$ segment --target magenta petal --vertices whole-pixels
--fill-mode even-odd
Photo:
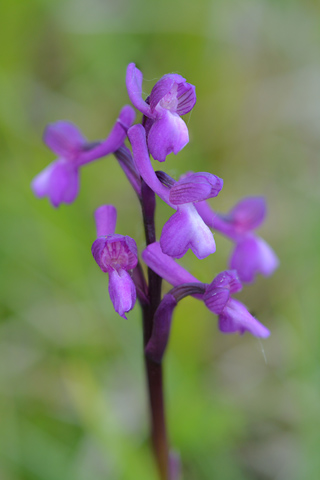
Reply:
[[[106,237],[100,237],[92,244],[92,253],[97,263],[103,272],[108,272],[115,270],[119,271],[122,270],[132,270],[138,264],[138,256],[136,242],[130,237],[117,234],[113,234]]]
[[[229,293],[234,293],[238,292],[242,290],[242,285],[239,278],[238,273],[236,270],[227,270],[218,274],[214,279],[210,285],[210,288],[214,289],[217,288],[226,288],[231,292]]]
[[[164,279],[173,286],[177,286],[181,284],[199,282],[198,280],[180,265],[175,262],[173,258],[163,253],[159,243],[155,241],[155,243],[148,245],[146,249],[142,253],[142,258],[147,265],[149,267],[156,273]]]
[[[169,201],[169,189],[162,185],[152,167],[147,147],[145,130],[143,126],[138,124],[131,127],[128,131],[128,136],[132,146],[133,157],[136,168],[139,173],[147,185],[161,198],[168,204],[174,208],[175,208]]]
[[[154,316],[153,324],[153,328],[151,337],[146,347],[145,352],[148,357],[155,362],[161,363],[169,338],[172,319],[173,311],[177,304],[174,296],[169,293],[164,296]]]
[[[94,216],[96,224],[97,233],[97,237],[109,235],[114,234],[115,230],[117,217],[117,213],[116,208],[112,205],[103,205],[95,210]]]
[[[76,197],[78,193],[79,189],[79,174],[78,170],[71,165],[65,162],[61,162],[57,161],[55,167],[52,171],[48,185],[48,195],[51,202],[54,207],[58,206],[62,203],[72,203]]]
[[[223,313],[219,317],[219,329],[224,333],[238,333],[242,334],[246,331],[248,331],[253,335],[257,337],[265,338],[270,335],[270,331],[258,321],[250,314],[245,306],[240,302],[234,299],[230,299],[225,307]]]
[[[179,115],[183,115],[191,111],[194,106],[196,102],[195,86],[186,82],[179,84],[177,92],[178,104],[176,112]]]
[[[64,121],[59,121],[48,125],[45,130],[43,138],[44,141],[49,148],[59,156],[63,157],[67,159],[74,159],[81,151],[82,146],[87,142],[78,128],[70,122]]]
[[[193,204],[186,204],[178,207],[178,211],[167,221],[162,230],[160,240],[160,244],[163,252],[168,255],[177,258],[181,258],[187,251],[189,247],[200,260],[215,252],[215,244],[213,236],[210,230],[205,224],[197,212]]]
[[[143,76],[141,71],[135,67],[135,63],[130,63],[127,68],[126,79],[126,84],[129,97],[133,105],[141,112],[145,115],[149,117],[153,118],[150,107],[142,98],[142,84]]]
[[[271,248],[263,239],[257,236],[249,235],[236,245],[230,260],[230,268],[237,270],[239,277],[242,282],[252,282],[257,274],[259,273],[265,276],[270,276],[279,265],[279,261],[273,250]]]
[[[230,297],[230,293],[229,289],[223,288],[213,288],[209,285],[207,288],[205,293],[203,297],[203,301],[209,310],[216,314],[221,314],[228,301]]]
[[[61,159],[50,164],[48,167],[35,177],[31,185],[34,193],[39,197],[48,196],[53,206],[57,207],[62,203],[72,203],[78,194],[79,188],[79,173],[77,168]]]
[[[136,291],[135,286],[131,277],[125,270],[120,270],[119,274],[115,269],[109,273],[109,294],[115,310],[120,316],[126,319],[125,313],[129,311],[134,307],[136,299]]]
[[[216,197],[221,190],[223,185],[223,180],[216,176],[206,172],[199,172],[185,176],[173,185],[171,189],[169,198],[172,203],[176,205],[186,203],[202,201],[209,198]]]
[[[161,100],[168,94],[176,82],[175,78],[176,76],[176,75],[170,75],[170,74],[163,76],[154,86],[149,97],[151,112],[153,113],[156,107],[160,101]],[[181,75],[177,75],[177,77],[183,78],[179,76]]]
[[[121,124],[124,129],[127,130],[130,128],[134,121],[136,116],[136,114],[133,108],[129,105],[125,105],[121,110],[118,117],[117,122]]]
[[[171,153],[177,154],[189,141],[188,129],[185,123],[178,115],[167,110],[163,109],[163,116],[154,122],[149,132],[148,139],[147,139],[150,152],[154,159],[162,162],[166,160],[166,156]]]
[[[237,229],[242,231],[247,232],[256,228],[262,223],[265,217],[266,213],[266,203],[264,197],[247,197],[240,201],[230,212],[230,216],[235,224]]]
[[[31,183],[31,187],[35,195],[40,198],[46,196],[48,193],[50,179],[52,172],[55,168],[56,164],[56,160],[50,164],[33,179]]]

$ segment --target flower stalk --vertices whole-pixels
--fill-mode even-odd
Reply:
[[[150,268],[148,268],[148,282],[149,288],[148,295],[150,304],[142,306],[143,316],[143,341],[145,365],[150,413],[151,429],[151,438],[154,452],[161,480],[171,480],[169,477],[169,452],[165,414],[162,364],[156,363],[146,356],[145,349],[152,335],[154,315],[161,301],[161,288],[162,278],[158,275]],[[146,242],[147,246],[155,241],[156,237],[154,217],[155,211],[155,194],[143,180],[141,191],[141,203]]]

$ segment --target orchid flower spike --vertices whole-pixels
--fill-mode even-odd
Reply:
[[[154,325],[151,338],[145,351],[157,361],[161,360],[168,341],[173,311],[179,300],[188,294],[203,301],[209,310],[218,316],[218,325],[221,332],[226,333],[237,333],[242,334],[246,331],[257,337],[265,338],[269,336],[270,331],[254,318],[243,304],[230,296],[240,291],[243,287],[235,270],[222,271],[209,285],[202,283],[171,258],[163,253],[158,241],[147,246],[142,255],[144,262],[156,273],[175,287],[164,298],[160,304],[154,318]]]
[[[144,181],[157,195],[176,211],[163,227],[160,239],[160,244],[164,253],[175,258],[181,258],[190,248],[198,258],[202,259],[215,252],[215,243],[212,233],[195,208],[196,202],[217,196],[223,185],[223,181],[219,177],[205,172],[195,173],[177,182],[169,177],[170,181],[164,184],[161,183],[153,169],[148,152],[145,130],[141,125],[135,125],[128,130],[128,136],[132,146],[133,156],[136,167]]]
[[[133,123],[135,116],[134,110],[129,106],[125,106],[121,111],[117,120],[114,126],[106,140],[93,144],[87,143],[85,138],[77,127],[71,123],[66,121],[59,121],[53,124],[48,125],[45,130],[43,139],[46,144],[52,151],[58,155],[57,159],[35,177],[31,185],[34,194],[39,198],[47,196],[54,207],[58,207],[62,203],[71,204],[77,196],[79,191],[79,170],[82,165],[114,152],[120,148],[126,137],[127,130]]]
[[[188,129],[185,123],[180,117],[191,111],[196,102],[195,87],[187,82],[183,77],[177,74],[168,74],[162,77],[154,86],[148,99],[145,102],[142,97],[142,84],[143,76],[140,70],[137,69],[133,62],[127,66],[126,83],[129,97],[134,106],[144,115],[144,124],[147,134],[147,141],[149,150],[154,159],[162,162],[166,160],[166,156],[171,153],[177,154],[189,141]]]
[[[112,205],[103,205],[95,211],[95,217],[98,239],[92,244],[92,253],[95,260],[103,272],[107,272],[109,276],[109,294],[115,310],[121,317],[126,318],[125,314],[134,307],[136,299],[136,289],[130,274],[128,272],[137,266],[138,260],[137,247],[135,241],[128,236],[118,235],[114,233],[116,224],[117,211]]]
[[[207,202],[199,202],[196,206],[198,212],[207,225],[231,239],[235,244],[229,263],[230,268],[236,270],[242,282],[253,282],[256,275],[259,273],[265,276],[270,276],[279,265],[279,261],[276,255],[270,246],[260,237],[255,234],[254,230],[262,224],[266,215],[266,203],[264,197],[246,197],[237,203],[233,209],[228,214],[224,215],[219,214],[213,211]]]

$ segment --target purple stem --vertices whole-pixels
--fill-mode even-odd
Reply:
[[[164,403],[162,365],[156,363],[144,356],[146,369],[151,419],[151,436],[155,455],[161,480],[170,480],[169,473],[169,452],[166,428]],[[161,284],[162,278],[148,267],[149,299],[149,305],[142,305],[143,313],[143,328],[144,350],[150,338],[152,333],[154,315],[161,301]],[[141,191],[141,202],[146,240],[147,245],[154,243],[156,239],[154,219],[155,205],[155,194],[147,184],[143,180]]]

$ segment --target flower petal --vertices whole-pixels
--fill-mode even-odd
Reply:
[[[155,241],[155,243],[148,245],[142,253],[142,258],[147,265],[147,266],[173,286],[177,286],[181,284],[188,283],[200,282],[192,275],[180,265],[173,260],[173,258],[163,253],[159,243]]]
[[[209,287],[213,289],[218,288],[226,288],[231,292],[229,293],[234,293],[238,292],[242,290],[242,285],[239,279],[238,272],[235,270],[227,270],[220,273],[216,276],[212,282]]]
[[[155,120],[149,132],[148,139],[147,139],[149,150],[154,159],[162,162],[166,160],[166,156],[172,153],[177,154],[189,141],[189,136],[187,127],[184,121],[176,114],[172,113],[168,110],[163,109],[163,116],[159,119]]]
[[[211,288],[210,284],[203,297],[203,301],[209,310],[218,315],[221,314],[228,301],[230,297],[230,293],[229,289],[225,288]]]
[[[134,307],[136,299],[136,291],[135,286],[132,279],[128,273],[124,270],[118,271],[114,270],[109,273],[109,294],[115,310],[120,316],[126,319],[125,313],[129,311]]]
[[[142,84],[143,76],[141,71],[135,67],[135,63],[130,63],[127,68],[126,79],[126,85],[129,97],[134,106],[141,112],[145,115],[149,117],[153,118],[150,107],[142,98]]]
[[[279,261],[276,255],[270,246],[261,238],[255,235],[251,235],[246,237],[236,245],[230,260],[230,268],[237,270],[239,277],[242,282],[252,282],[257,274],[259,273],[265,276],[271,275],[279,265]]]
[[[247,197],[238,202],[235,207],[231,210],[230,215],[238,230],[240,229],[245,232],[247,232],[256,228],[262,223],[266,215],[266,203],[264,197]]]
[[[151,112],[154,113],[154,111],[159,102],[170,92],[171,88],[175,85],[176,81],[175,77],[179,77],[180,79],[184,80],[180,75],[168,74],[162,77],[154,86],[149,97]]]
[[[62,203],[67,203],[69,204],[73,202],[78,194],[79,188],[79,174],[78,170],[71,165],[65,162],[61,162],[57,161],[55,167],[52,171],[48,184],[48,195],[51,202],[54,207],[58,207]]]
[[[75,125],[67,121],[59,121],[47,126],[44,132],[43,139],[48,147],[59,156],[71,160],[75,158],[81,151],[82,146],[86,143],[86,139]]]
[[[169,189],[162,185],[152,167],[146,142],[146,136],[144,127],[138,124],[131,127],[128,131],[128,136],[132,146],[133,157],[136,168],[147,185],[161,198],[168,204],[174,208],[176,208],[169,202]]]
[[[200,260],[215,252],[215,244],[213,236],[210,230],[205,224],[197,212],[193,204],[186,204],[178,207],[178,211],[167,221],[162,230],[160,240],[160,244],[163,252],[168,255],[177,258],[181,258],[187,251],[189,247]]]
[[[172,203],[176,205],[187,203],[200,201],[217,196],[221,190],[223,185],[223,180],[216,176],[206,172],[198,172],[184,177],[174,184],[170,190],[170,194],[169,198]]]
[[[253,335],[257,337],[265,338],[270,335],[270,331],[258,321],[250,314],[245,306],[240,302],[234,299],[230,299],[225,307],[223,313],[219,317],[219,329],[224,333],[234,333],[238,332],[242,335],[245,331],[249,331]]]
[[[103,205],[95,210],[94,216],[96,225],[97,233],[97,237],[103,236],[110,235],[114,234],[115,230],[117,217],[117,213],[116,208],[112,205]]]
[[[191,111],[194,106],[196,102],[195,86],[186,82],[179,84],[177,92],[178,104],[176,112],[179,115],[183,115]]]
[[[138,264],[138,257],[136,242],[130,237],[116,234],[98,238],[92,245],[92,253],[97,263],[103,272],[108,272],[115,270],[119,271],[122,270],[131,270]]]
[[[51,175],[56,165],[56,161],[55,161],[50,164],[33,179],[31,183],[31,187],[34,193],[37,197],[41,198],[47,195],[48,193],[49,184]]]

